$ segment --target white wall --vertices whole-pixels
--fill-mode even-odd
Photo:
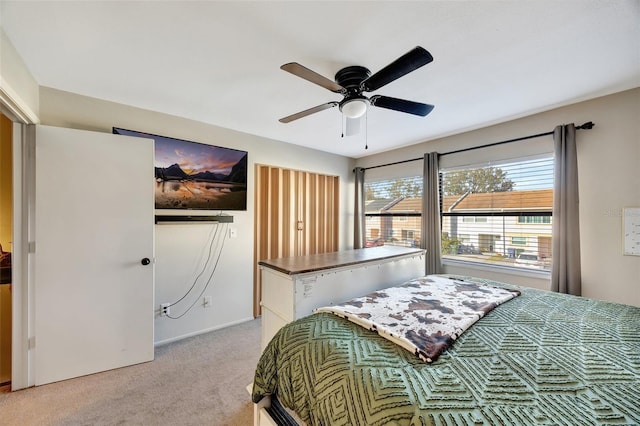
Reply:
[[[435,151],[443,153],[465,148],[553,130],[556,125],[570,123],[581,124],[591,120],[597,125],[591,131],[579,130],[577,136],[580,198],[581,253],[583,296],[640,306],[640,257],[622,256],[622,207],[640,205],[640,88],[631,90],[560,108],[485,128],[422,143],[388,152],[358,159],[356,165],[364,167],[420,157],[426,152]],[[533,274],[501,274],[482,268],[468,268],[458,264],[446,266],[446,272],[474,275],[546,289],[551,285],[547,277]],[[513,150],[515,154],[524,154],[531,146],[541,144],[536,139],[501,146],[500,151]],[[481,153],[477,151],[470,153],[470,162]]]
[[[234,216],[234,222],[231,226],[237,230],[237,238],[226,240],[218,269],[208,291],[204,295],[212,296],[212,308],[204,308],[199,301],[191,312],[177,321],[156,316],[155,342],[164,342],[233,324],[252,318],[254,207],[254,164],[259,163],[340,176],[340,249],[352,248],[353,185],[352,176],[353,160],[348,158],[292,145],[177,117],[78,95],[41,86],[40,93],[40,114],[42,123],[55,126],[106,132],[111,132],[113,126],[248,151],[248,200],[247,211],[225,212]],[[216,225],[156,225],[156,310],[160,303],[176,301],[189,288],[211,227]],[[172,315],[179,315],[182,311],[181,307],[172,308]]]
[[[34,123],[38,121],[39,105],[39,87],[36,81],[33,77],[2,28],[0,27],[0,99],[11,115],[19,117],[20,120],[25,122]]]

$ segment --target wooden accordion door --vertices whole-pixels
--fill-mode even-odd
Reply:
[[[261,278],[258,264],[260,260],[338,251],[339,177],[257,164],[255,172],[256,183],[255,189],[254,288],[254,316],[261,315]]]

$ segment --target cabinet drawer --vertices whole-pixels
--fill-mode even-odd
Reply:
[[[283,318],[269,309],[263,305],[261,325],[262,330],[261,337],[261,349],[263,350],[276,333],[281,328],[285,325],[290,322],[290,321]]]
[[[263,308],[267,308],[286,320],[291,322],[294,318],[294,311],[293,284],[290,276],[262,268],[261,272],[262,276],[262,304]]]

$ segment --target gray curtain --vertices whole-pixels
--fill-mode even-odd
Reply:
[[[354,249],[359,249],[364,247],[365,233],[365,192],[364,188],[365,174],[365,169],[360,167],[354,168],[355,180],[355,196],[354,219]]]
[[[551,291],[576,295],[581,295],[581,273],[580,250],[579,219],[578,176],[576,142],[575,138],[576,130],[574,124],[556,126],[554,130],[554,188],[553,211],[552,250],[552,274]]]
[[[439,179],[438,152],[433,152],[424,154],[422,224],[421,247],[426,249],[426,259],[425,270],[426,274],[437,274],[442,272],[441,257],[440,251],[441,247],[440,211],[439,194]]]

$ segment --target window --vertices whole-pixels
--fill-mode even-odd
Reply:
[[[551,155],[542,157],[511,160],[496,164],[485,164],[441,170],[441,201],[442,251],[443,258],[491,265],[551,270],[551,223],[553,196],[553,159]],[[524,252],[525,256],[537,256],[536,262],[525,261],[519,258]]]
[[[468,223],[481,223],[481,222],[485,223],[487,222],[487,218],[485,217],[469,216],[465,216],[461,219],[463,219],[463,222]]]
[[[402,238],[406,240],[414,240],[416,233],[414,230],[403,230],[401,231],[402,235]]]
[[[526,246],[527,242],[527,238],[525,237],[517,236],[513,236],[511,239],[511,244],[514,245],[522,246]]]
[[[535,224],[550,224],[551,222],[551,217],[549,216],[519,216],[518,219],[518,223]]]
[[[379,180],[371,182],[365,181],[365,220],[366,232],[365,247],[385,245],[394,245],[410,247],[418,247],[420,243],[420,238],[422,202],[422,176],[413,176]]]

